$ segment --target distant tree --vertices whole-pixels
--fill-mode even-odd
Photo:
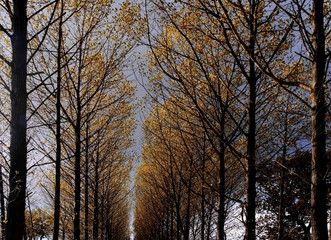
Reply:
[[[52,226],[53,218],[52,214],[49,213],[39,208],[35,209],[31,211],[32,212],[26,211],[26,235],[28,240],[33,240],[47,238],[52,234]]]
[[[310,239],[310,219],[309,215],[310,211],[310,186],[309,182],[310,174],[310,168],[307,168],[306,163],[310,159],[311,154],[307,152],[297,152],[293,157],[282,162],[282,165],[275,164],[274,161],[270,161],[263,169],[259,175],[257,180],[262,192],[259,207],[267,211],[273,213],[265,215],[265,221],[268,224],[263,224],[266,233],[265,237],[269,239],[278,239],[279,233],[279,220],[281,220],[283,224],[282,237],[281,239],[289,239],[293,240],[298,238],[307,240]],[[273,218],[272,216],[278,216],[280,208],[280,201],[282,201],[283,214],[281,219],[277,217]],[[282,187],[283,197],[280,199],[280,188]],[[282,185],[277,184],[282,177],[283,180]]]
[[[269,117],[262,113],[266,99],[273,97],[270,90],[273,86],[255,65],[250,56],[259,57],[269,52],[269,48],[277,47],[276,43],[280,37],[277,31],[265,31],[278,21],[275,18],[276,12],[266,10],[274,6],[261,1],[183,1],[170,2],[164,1],[148,1],[149,30],[148,41],[151,52],[151,69],[161,73],[151,77],[152,81],[156,86],[160,85],[166,90],[164,96],[179,92],[188,97],[199,113],[206,130],[207,136],[211,133],[217,136],[211,143],[220,147],[213,149],[219,152],[220,177],[219,228],[218,239],[225,239],[224,226],[224,187],[226,183],[224,172],[225,152],[229,151],[236,156],[245,173],[246,179],[246,201],[237,201],[245,205],[246,239],[255,239],[256,191],[256,165],[261,159],[259,155],[261,146],[260,141],[262,122]],[[163,21],[153,22],[153,14],[157,14]],[[158,27],[161,31],[154,30],[153,24],[159,24]],[[240,48],[240,44],[245,45],[246,52]]]

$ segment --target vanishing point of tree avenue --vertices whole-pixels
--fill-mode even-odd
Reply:
[[[162,0],[1,0],[0,6],[0,239],[9,240],[37,239],[72,240],[88,239],[115,240],[223,240],[227,239],[324,240],[331,238],[331,70],[331,4],[329,0],[178,0],[174,1]]]

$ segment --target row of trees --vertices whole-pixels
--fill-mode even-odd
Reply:
[[[30,239],[46,237],[54,239],[101,239],[130,239],[129,224],[129,181],[133,155],[127,151],[132,145],[131,137],[135,126],[133,101],[135,87],[126,79],[123,73],[130,63],[128,58],[138,36],[134,32],[140,12],[139,6],[126,1],[115,3],[111,1],[76,1],[50,0],[40,1],[1,1],[0,35],[2,48],[0,52],[1,70],[1,163],[1,239],[13,240]]]
[[[137,200],[134,225],[137,239],[239,239],[328,239],[328,221],[330,181],[330,157],[326,156],[330,145],[330,72],[329,68],[331,43],[329,24],[331,19],[329,2],[319,1],[262,1],[258,0],[236,1],[170,1],[154,0],[145,2],[147,28],[146,33],[146,43],[150,48],[148,77],[150,81],[150,96],[154,106],[144,123],[145,135],[145,145],[143,149],[143,162],[137,173]]]

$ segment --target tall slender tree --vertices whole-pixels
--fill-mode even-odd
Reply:
[[[61,93],[61,86],[62,80],[61,82],[62,74],[61,76],[62,70],[61,62],[62,54],[62,44],[63,38],[62,40],[63,35],[62,28],[63,23],[64,5],[64,1],[61,0],[60,5],[60,17],[58,31],[58,35],[57,58],[57,83],[56,90],[57,88],[56,95],[56,144],[55,177],[55,185],[54,208],[54,217],[53,236],[53,240],[58,240],[59,236],[60,211],[60,199],[61,177],[61,158],[62,160],[61,151]]]
[[[54,15],[54,11],[49,11],[52,13],[46,25],[35,35],[28,34],[28,24],[41,11],[32,12],[30,16],[27,15],[28,11],[28,1],[4,1],[4,8],[8,15],[8,20],[11,21],[11,27],[6,29],[7,22],[1,23],[1,31],[7,35],[10,39],[11,47],[11,61],[6,60],[6,57],[2,56],[1,59],[11,67],[11,85],[10,89],[11,109],[11,114],[10,127],[11,131],[10,144],[10,163],[9,186],[9,192],[7,212],[6,239],[21,239],[24,234],[25,218],[25,209],[27,170],[27,102],[28,98],[27,85],[27,65],[35,55],[43,43],[44,38],[42,36],[35,49],[33,49],[28,56],[28,45],[34,41],[41,35],[46,36]],[[56,5],[57,1],[51,3],[40,7],[44,9],[51,5]]]

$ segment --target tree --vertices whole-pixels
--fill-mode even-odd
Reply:
[[[285,173],[283,177],[283,204],[284,212],[282,221],[284,226],[282,238],[291,239],[295,239],[300,236],[301,239],[310,239],[309,202],[309,177],[310,173],[308,168],[302,167],[304,162],[310,158],[309,153],[296,153],[296,156],[286,161],[283,166]],[[278,214],[279,206],[279,186],[272,183],[276,181],[271,179],[279,177],[279,170],[276,170],[277,166],[270,164],[264,170],[259,178],[259,182],[266,193],[267,198],[262,204],[262,208],[270,210],[274,215]],[[277,239],[279,234],[276,230],[277,229],[278,219],[276,219],[275,224],[269,224],[273,227],[268,227],[267,234],[267,238]],[[272,215],[269,213],[268,222],[272,223]]]
[[[27,169],[27,102],[28,97],[27,86],[27,66],[36,53],[43,42],[43,37],[38,43],[36,48],[28,54],[28,46],[31,46],[40,34],[46,35],[53,18],[52,14],[44,27],[35,35],[28,34],[28,23],[34,20],[35,16],[39,14],[42,10],[47,8],[52,5],[56,5],[57,1],[44,5],[41,2],[41,11],[32,12],[29,17],[27,13],[28,1],[5,1],[2,7],[8,15],[8,19],[11,23],[11,27],[6,27],[8,22],[4,21],[1,25],[1,31],[6,37],[10,39],[12,53],[10,61],[3,54],[0,59],[11,67],[11,85],[10,89],[11,109],[11,115],[10,126],[11,132],[10,157],[9,192],[7,214],[6,235],[6,239],[22,239],[25,223],[24,213],[25,209],[25,197]]]
[[[29,213],[28,211],[26,214],[27,218],[26,225],[26,233],[28,240],[32,240],[37,238],[42,239],[51,235],[52,233],[52,216],[48,212],[39,208],[34,210],[33,210]]]
[[[156,104],[144,123],[145,135],[145,144],[143,152],[143,162],[137,174],[137,202],[135,220],[135,229],[137,229],[137,238],[142,239],[154,236],[158,236],[162,239],[172,239],[177,238],[192,239],[199,231],[201,236],[208,238],[216,235],[217,231],[210,226],[220,224],[219,218],[214,218],[219,214],[218,203],[221,193],[228,197],[232,194],[233,185],[239,182],[234,182],[232,176],[235,164],[229,161],[231,155],[227,152],[224,168],[228,170],[225,175],[227,179],[224,188],[226,192],[219,192],[219,173],[220,169],[219,162],[219,145],[214,148],[211,143],[218,143],[213,139],[206,140],[214,135],[207,133],[202,121],[195,106],[185,94],[177,92],[170,96],[161,104]],[[223,222],[227,216],[227,211],[231,206],[231,201],[227,200],[222,207],[224,211]],[[144,224],[145,219],[153,217],[153,221]],[[150,231],[146,229],[153,229],[157,232]]]
[[[0,165],[0,202],[1,218],[0,216],[1,224],[1,239],[5,239],[5,227],[6,223],[5,212],[5,203],[4,186],[4,180],[3,175],[2,168]]]
[[[64,60],[62,65],[63,69],[64,86],[62,89],[62,101],[61,108],[65,116],[66,124],[63,124],[63,136],[66,136],[65,151],[73,152],[75,159],[74,170],[75,168],[75,218],[74,222],[75,234],[75,239],[80,238],[81,212],[82,201],[81,194],[81,188],[82,166],[84,159],[87,166],[89,162],[90,155],[85,153],[85,160],[82,155],[83,151],[88,152],[88,144],[83,148],[83,142],[88,143],[92,137],[96,132],[96,130],[90,132],[88,125],[91,118],[97,116],[108,117],[101,114],[112,105],[126,100],[129,96],[132,89],[123,79],[123,75],[120,72],[125,63],[127,54],[131,50],[133,43],[128,31],[123,30],[122,22],[127,20],[134,23],[136,9],[128,10],[130,5],[126,3],[122,4],[121,12],[127,11],[127,16],[122,16],[119,12],[111,21],[108,17],[111,10],[111,3],[101,2],[97,4],[87,1],[76,6],[76,2],[66,3],[66,9],[70,9],[74,14],[72,19],[66,18],[64,21],[66,25],[75,19],[75,21],[83,23],[75,31],[63,33],[71,37],[63,41]],[[85,235],[88,237],[87,231],[88,227],[88,194],[85,194],[85,220],[86,228]],[[75,146],[70,142],[71,136],[75,136]],[[88,192],[89,184],[84,184],[85,192]],[[51,88],[48,93],[52,94]],[[103,42],[98,40],[104,38]],[[85,173],[86,179],[89,175]],[[114,45],[110,46],[111,41]]]
[[[66,5],[57,5],[58,1],[22,1],[4,1],[1,7],[8,12],[8,18],[4,18],[1,27],[1,38],[5,40],[10,39],[12,44],[13,56],[10,62],[9,52],[1,52],[1,63],[5,63],[12,68],[12,76],[13,82],[12,89],[7,88],[10,92],[13,100],[12,129],[19,134],[13,133],[10,150],[14,154],[11,158],[10,194],[8,208],[7,236],[17,234],[15,238],[8,237],[8,239],[21,239],[24,229],[24,202],[26,191],[26,180],[28,168],[38,167],[43,172],[48,172],[48,161],[56,160],[56,206],[54,224],[54,239],[58,238],[58,218],[62,224],[66,224],[72,212],[64,213],[63,208],[70,207],[70,200],[68,205],[58,203],[69,191],[67,184],[72,185],[71,179],[66,179],[64,172],[67,168],[72,157],[71,152],[76,153],[77,165],[76,177],[77,182],[82,175],[80,163],[89,163],[90,159],[85,159],[81,156],[85,133],[86,121],[96,115],[107,120],[104,124],[112,123],[115,127],[107,130],[113,132],[116,127],[126,128],[123,132],[121,150],[115,150],[117,155],[126,155],[125,151],[129,146],[131,132],[134,125],[132,121],[132,113],[134,106],[131,106],[132,94],[134,89],[128,81],[124,80],[123,70],[128,63],[127,57],[134,44],[133,40],[139,37],[130,35],[139,13],[138,7],[131,5],[128,1],[116,6],[121,9],[109,18],[107,14],[116,9],[112,3],[101,1],[97,4],[93,1],[66,1]],[[115,124],[116,116],[106,113],[109,106],[123,107],[122,111],[116,111],[111,107],[113,113],[118,113],[124,125]],[[50,198],[54,198],[53,191],[47,184],[41,183]],[[70,223],[68,226],[61,226],[63,236],[69,236]],[[75,29],[71,29],[73,21],[81,21],[85,23]],[[126,169],[130,169],[130,158],[121,156],[126,164]],[[76,239],[79,234],[80,219],[76,218]],[[44,175],[48,181],[53,182],[52,173]],[[76,146],[73,148],[71,135],[77,137]],[[7,87],[6,76],[1,79],[2,87]],[[16,144],[17,135],[21,136],[21,144]],[[76,212],[81,213],[78,200],[78,193]],[[26,134],[26,123],[29,119],[29,132]],[[60,174],[63,174],[63,184],[59,182]],[[87,138],[93,140],[94,130]],[[16,159],[16,153],[21,154],[22,158]],[[74,115],[74,111],[80,108],[79,114]],[[55,142],[56,137],[58,148],[54,150]],[[25,71],[28,63],[30,72]],[[82,84],[76,84],[79,77]],[[127,194],[127,188],[120,189]],[[25,130],[24,145],[22,138]],[[121,207],[124,217],[125,208]],[[26,166],[28,157],[30,166]],[[57,130],[53,129],[57,122]],[[9,26],[12,19],[13,27]],[[59,117],[61,111],[64,117]],[[27,156],[27,146],[30,150]],[[64,194],[59,195],[60,189]],[[8,117],[5,113],[1,117]],[[77,118],[81,118],[80,125]],[[87,109],[87,104],[92,107]],[[86,191],[91,186],[86,186]],[[91,158],[88,154],[85,158]],[[36,157],[32,155],[37,152]]]
[[[329,7],[324,1],[313,1],[307,5],[304,1],[295,2],[290,8],[275,1],[277,8],[288,16],[291,22],[288,26],[286,33],[277,46],[272,51],[271,57],[265,57],[257,58],[253,55],[249,54],[250,58],[262,72],[276,82],[284,86],[289,87],[294,86],[309,93],[310,104],[305,100],[301,98],[311,108],[311,144],[312,148],[311,169],[311,203],[312,239],[327,239],[327,209],[326,205],[327,197],[326,177],[327,173],[326,166],[328,162],[326,155],[326,134],[325,125],[326,113],[325,90],[329,82],[325,79],[328,73],[330,53],[326,51],[329,43],[327,40],[330,36],[326,26],[330,20]],[[287,33],[292,30],[293,24],[297,29],[297,41],[304,46],[304,50],[300,51],[294,58],[294,63],[288,62],[281,75],[270,66],[270,63],[277,60],[273,58],[286,44]],[[309,65],[311,72],[310,79],[299,79],[287,77],[294,72],[300,70],[304,62]],[[248,54],[249,50],[241,43],[241,44]],[[294,91],[288,90],[293,94],[299,97]]]
[[[63,23],[64,5],[64,1],[60,1],[60,15],[58,35],[57,58],[57,85],[56,90],[57,88],[56,95],[56,156],[55,179],[54,214],[53,238],[53,240],[58,240],[59,236],[59,232],[60,210],[60,200],[61,178],[61,76],[61,71],[62,39],[63,35],[62,28]]]
[[[13,7],[13,35],[11,36],[12,52],[12,63],[11,74],[12,78],[11,101],[11,109],[12,115],[11,124],[10,167],[10,174],[9,178],[10,186],[10,192],[8,202],[8,211],[7,209],[8,218],[6,226],[6,239],[22,239],[25,223],[25,219],[24,215],[25,211],[26,168],[26,157],[27,152],[26,148],[26,115],[27,93],[26,89],[27,69],[27,16],[26,9],[27,1],[15,1]]]
[[[166,90],[180,91],[186,94],[200,111],[201,118],[204,123],[214,134],[219,136],[218,141],[221,146],[220,157],[220,163],[224,163],[224,153],[226,148],[233,152],[241,163],[247,176],[247,189],[245,205],[246,209],[246,238],[255,240],[255,229],[256,165],[259,161],[256,150],[259,122],[258,118],[260,102],[265,93],[259,90],[269,87],[270,82],[261,75],[250,55],[259,56],[268,51],[267,45],[274,45],[273,40],[279,38],[276,32],[265,33],[264,29],[271,25],[274,15],[270,17],[265,14],[266,5],[259,1],[239,2],[237,5],[234,1],[218,2],[214,4],[204,1],[178,1],[174,4],[163,1],[150,1],[158,15],[163,17],[166,24],[158,27],[164,31],[159,33],[149,28],[148,37],[153,59],[152,63],[154,68],[159,70],[164,76],[165,80],[155,77],[159,85],[164,85]],[[205,106],[209,107],[210,102],[215,101],[217,108],[212,116],[218,119],[218,130],[212,126],[216,122],[209,121],[207,112],[201,109],[201,99],[205,100]],[[236,38],[236,31],[230,28],[234,24],[239,33],[240,41],[244,43],[249,53],[243,54]],[[241,147],[234,148],[234,142],[238,142],[241,137],[246,138],[246,150]],[[219,239],[224,238],[224,231],[221,223],[225,221],[221,216],[219,223]],[[229,127],[222,124],[222,119],[229,119],[234,125]],[[201,86],[210,88],[208,94],[201,90]],[[269,39],[261,45],[258,41],[262,39]],[[222,185],[226,179],[220,173]],[[218,61],[225,62],[226,67],[221,66]],[[220,203],[220,212],[223,204]],[[222,196],[223,189],[219,193]]]

